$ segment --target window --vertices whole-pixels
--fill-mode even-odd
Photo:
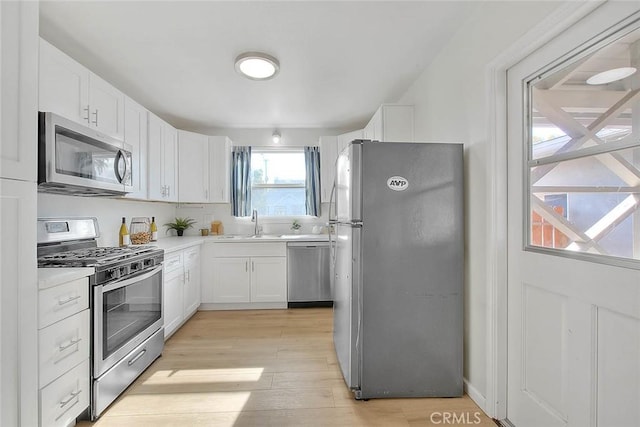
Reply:
[[[528,174],[529,191],[528,249],[542,248],[559,253],[575,252],[592,254],[598,256],[640,260],[640,128],[640,71],[606,83],[595,84],[586,83],[593,75],[609,70],[640,65],[640,56],[634,47],[640,43],[640,30],[636,21],[634,28],[625,30],[616,37],[586,49],[566,62],[532,78],[527,84],[529,100],[528,122],[529,126]]]
[[[306,182],[305,157],[303,150],[269,151],[254,147],[251,156],[251,197],[252,209],[256,209],[260,216],[302,216],[306,214],[305,186]]]

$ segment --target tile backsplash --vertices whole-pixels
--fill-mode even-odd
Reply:
[[[127,227],[131,222],[131,218],[136,216],[149,217],[155,216],[160,238],[167,237],[173,235],[173,231],[168,232],[164,224],[172,221],[176,216],[193,218],[198,222],[191,228],[185,231],[185,235],[199,235],[200,228],[209,228],[212,220],[220,220],[223,224],[225,234],[253,234],[254,225],[249,218],[236,218],[231,215],[229,204],[177,204],[119,199],[70,196],[38,193],[38,217],[73,217],[84,216],[97,217],[101,235],[98,240],[99,246],[118,246],[118,234],[122,216],[126,217]],[[273,218],[258,218],[264,234],[291,234],[291,224],[294,218],[285,218],[281,219]],[[328,204],[322,204],[321,209],[323,214],[319,217],[300,217],[296,218],[302,226],[300,230],[300,234],[311,234],[314,226],[325,226],[328,220]]]
[[[251,222],[250,217],[242,218],[232,217],[230,204],[183,204],[178,206],[176,213],[177,216],[194,218],[198,223],[184,234],[191,235],[199,234],[199,228],[210,228],[210,222],[213,220],[221,221],[224,227],[224,234],[252,234],[254,229],[254,224]],[[328,221],[327,210],[328,212],[328,204],[322,204],[321,208],[322,214],[320,217],[304,217],[306,216],[286,218],[264,217],[259,218],[259,225],[262,226],[264,234],[291,234],[291,222],[296,218],[301,225],[300,234],[311,234],[314,226],[324,226]]]

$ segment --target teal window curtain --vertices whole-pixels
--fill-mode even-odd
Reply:
[[[251,166],[251,147],[247,146],[239,146],[232,149],[232,162],[231,197],[232,215],[236,217],[251,216],[251,178],[250,174]]]
[[[320,155],[318,147],[304,147],[306,174],[306,189],[305,193],[306,199],[306,214],[313,216],[320,216]]]

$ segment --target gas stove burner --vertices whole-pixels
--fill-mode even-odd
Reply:
[[[93,247],[55,253],[44,255],[38,258],[38,265],[41,267],[46,266],[48,267],[53,266],[82,267],[93,266],[100,264],[122,260],[157,249],[152,246],[140,246],[138,247]]]
[[[148,245],[137,245],[122,247],[98,247],[97,242],[99,235],[96,218],[44,218],[38,220],[38,267],[56,268],[75,267],[88,267],[94,269],[94,274],[90,276],[90,285],[95,286],[115,281],[129,276],[133,277],[160,266],[164,259],[164,251],[154,246]]]

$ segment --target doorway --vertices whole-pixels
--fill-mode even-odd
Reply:
[[[640,421],[640,253],[640,56],[640,10],[637,3],[607,2],[507,71],[507,369],[507,422],[520,427],[537,426],[636,426]],[[634,66],[639,70],[618,80],[593,84],[586,82],[600,72]]]

